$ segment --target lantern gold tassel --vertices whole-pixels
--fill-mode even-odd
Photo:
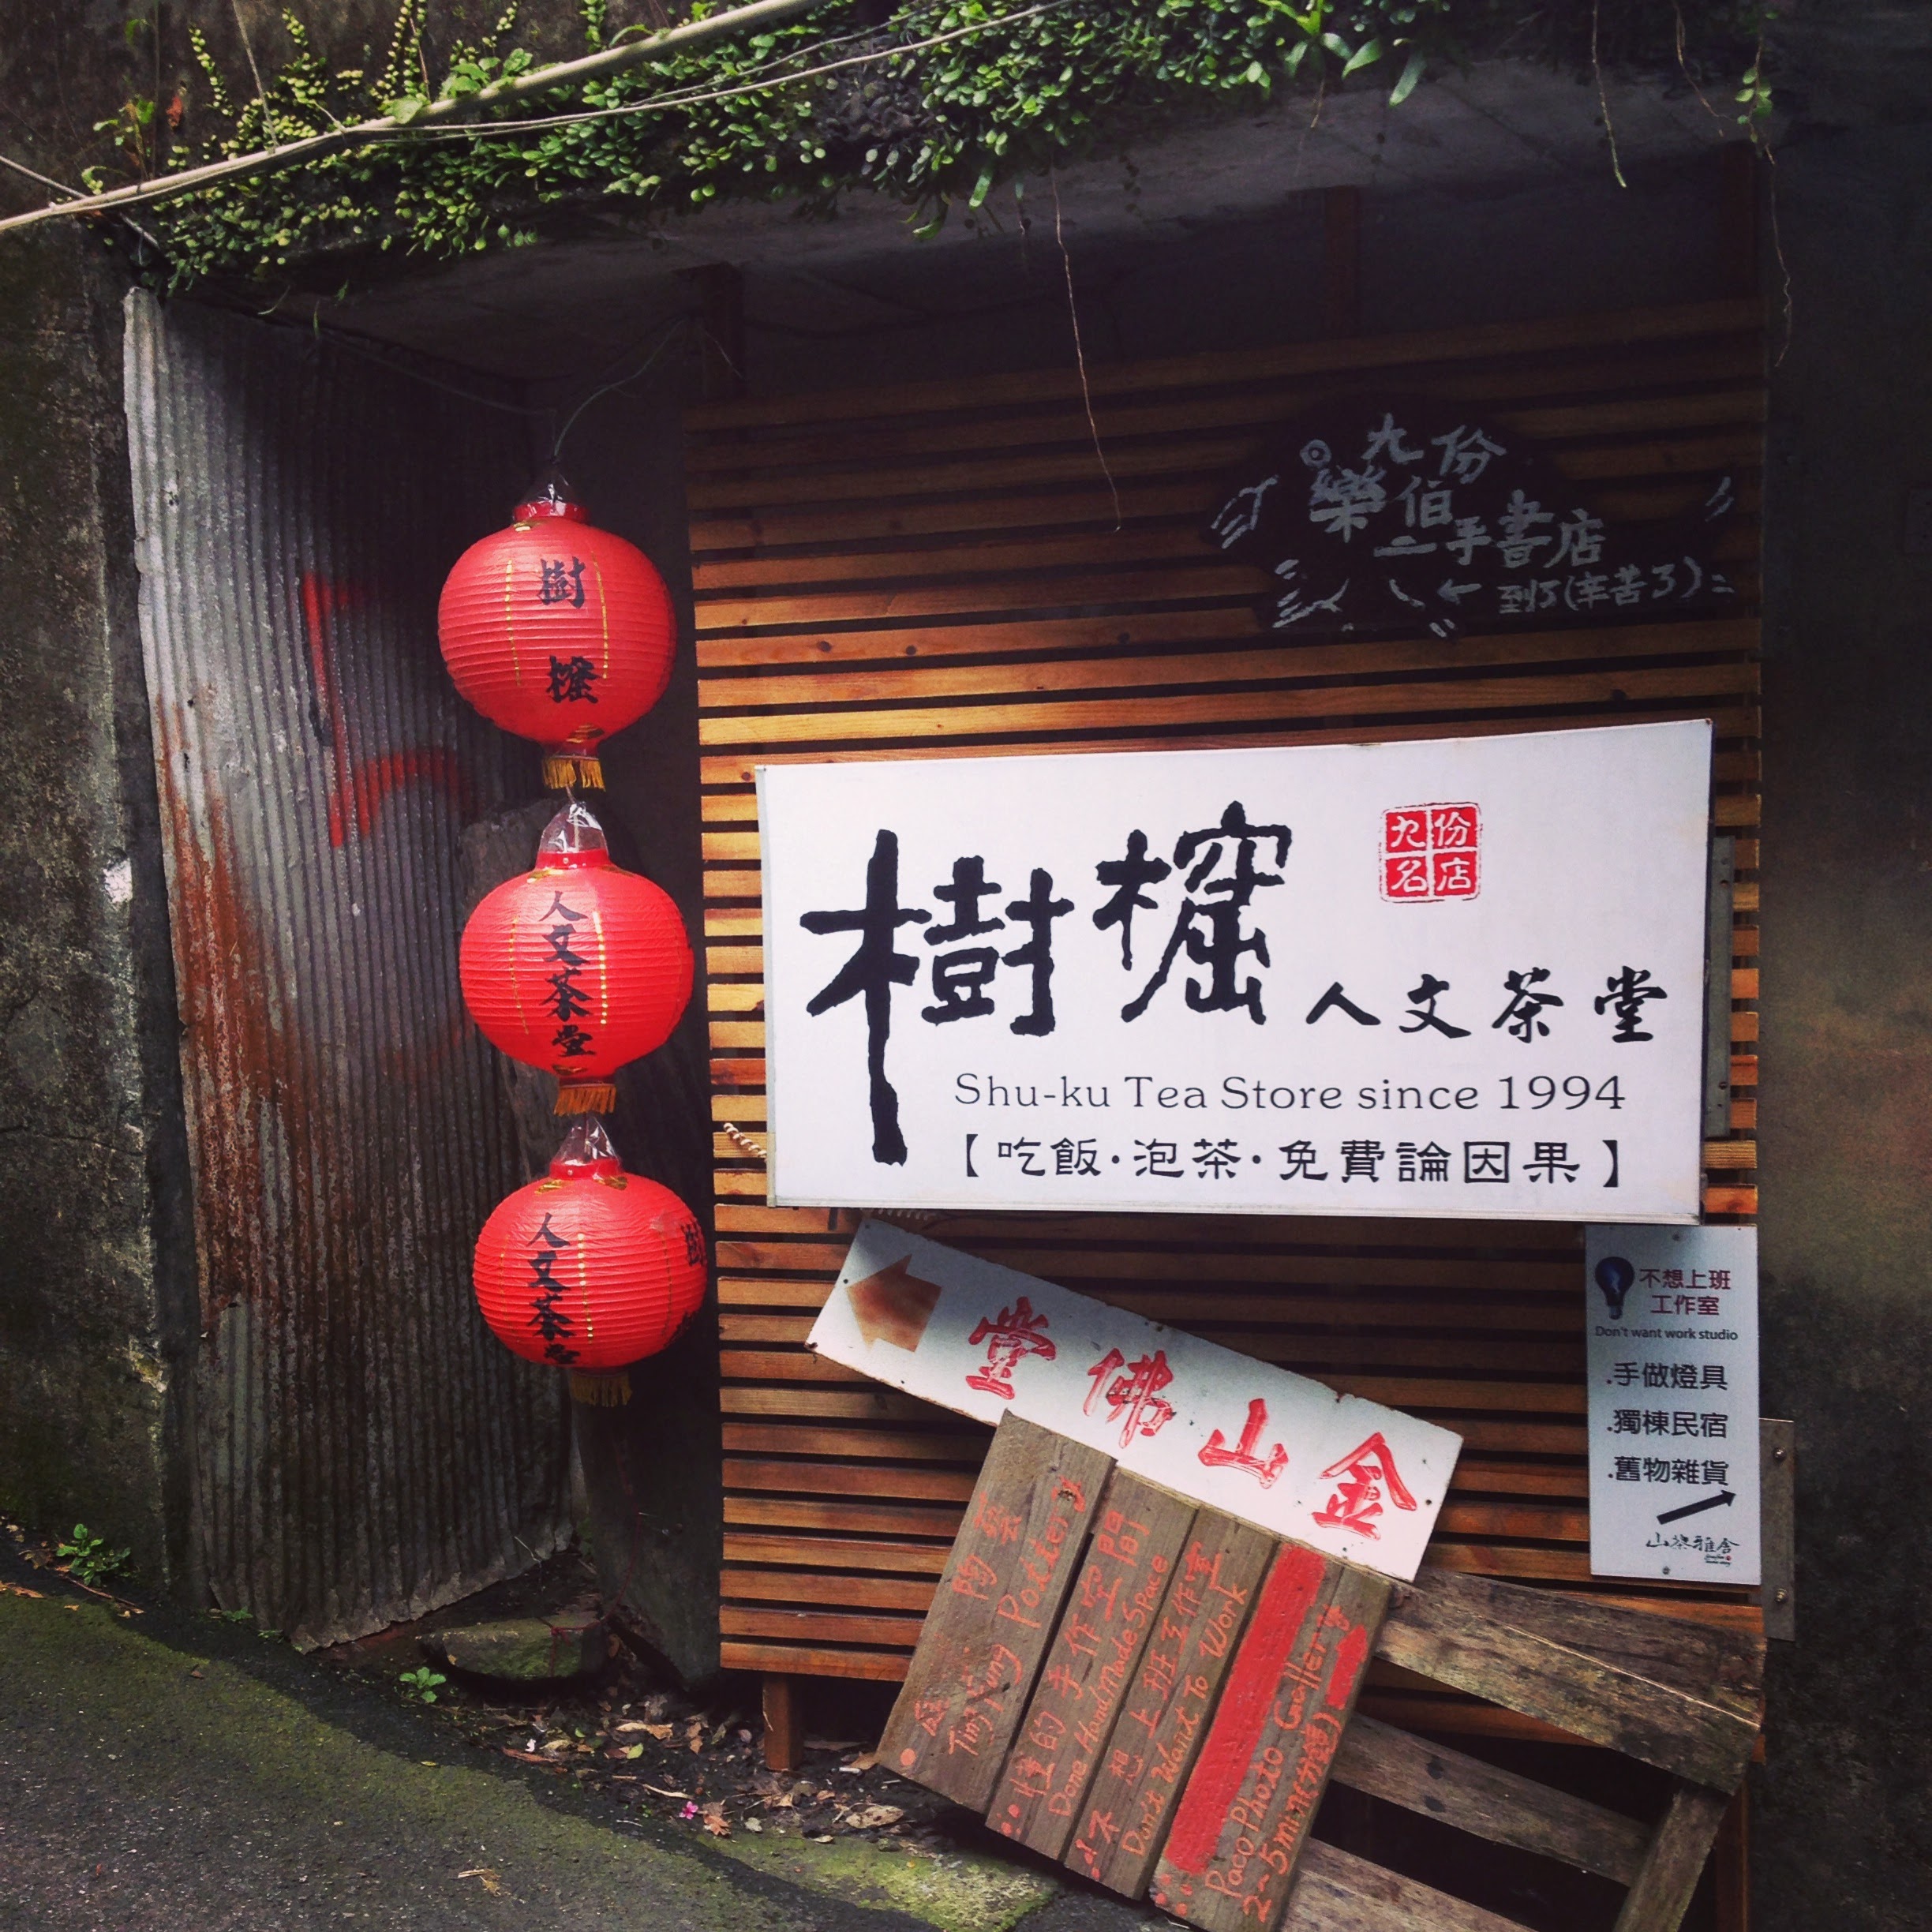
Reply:
[[[632,1389],[627,1369],[605,1375],[572,1371],[568,1376],[571,1400],[589,1406],[617,1406],[628,1404]]]
[[[542,763],[542,780],[547,789],[566,790],[575,785],[588,789],[605,789],[600,760],[594,756],[545,754]]]
[[[616,1089],[613,1082],[560,1083],[553,1111],[560,1115],[592,1113],[601,1114],[613,1111],[616,1105]]]

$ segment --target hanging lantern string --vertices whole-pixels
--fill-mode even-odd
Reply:
[[[649,373],[679,333],[690,326],[692,318],[687,314],[672,317],[641,366],[633,373],[593,390],[575,407],[555,435],[550,458],[553,462],[560,461],[564,442],[579,417],[591,403],[638,381]]]

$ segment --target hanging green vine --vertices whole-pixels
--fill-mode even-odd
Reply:
[[[150,210],[174,287],[212,274],[268,275],[371,252],[404,250],[439,259],[529,242],[614,202],[648,216],[730,197],[796,200],[822,210],[848,189],[871,188],[902,203],[930,230],[955,208],[976,209],[994,188],[1191,113],[1252,110],[1282,90],[1376,84],[1399,103],[1430,68],[1463,62],[1473,51],[1516,53],[1581,69],[1592,54],[1619,67],[1677,68],[1688,23],[1706,69],[1738,74],[1762,32],[1757,0],[1556,0],[1530,16],[1501,0],[1174,0],[1039,6],[1035,0],[912,0],[880,26],[866,0],[833,1],[776,29],[488,110],[462,131],[438,128],[224,182]],[[534,66],[511,3],[486,36],[448,51],[432,84],[425,39],[429,0],[405,0],[382,61],[370,70],[331,71],[295,13],[283,15],[290,50],[273,69],[224,77],[198,32],[192,37],[202,80],[171,152],[157,155],[165,116],[138,100],[103,125],[118,154],[92,183],[235,156],[388,112],[405,120],[437,97],[466,98]],[[1762,60],[1754,58],[1739,118],[1754,126],[1769,105]],[[586,50],[606,46],[605,0],[579,0]]]

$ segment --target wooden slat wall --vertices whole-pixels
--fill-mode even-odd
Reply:
[[[1099,471],[1076,380],[1063,372],[704,406],[687,419],[699,656],[726,1485],[724,1662],[769,1673],[901,1678],[989,1435],[816,1358],[803,1346],[856,1216],[767,1208],[756,1144],[765,1131],[758,852],[751,773],[755,762],[1462,736],[1619,720],[1713,717],[1717,734],[1713,827],[1739,837],[1733,963],[1732,1134],[1706,1147],[1705,1212],[1726,1219],[1754,1214],[1758,774],[1757,523],[1764,395],[1758,306],[1743,301],[1178,359],[1094,372],[1097,422],[1120,505]],[[936,1237],[1455,1427],[1467,1443],[1429,1560],[1464,1571],[1588,1590],[1580,1231],[1573,1225],[1014,1215],[938,1221]],[[1301,644],[1264,631],[1253,612],[1266,581],[1204,547],[1198,534],[1225,471],[1298,410],[1355,391],[1421,392],[1488,406],[1496,420],[1548,440],[1560,466],[1612,521],[1692,507],[1723,470],[1739,477],[1745,514],[1724,546],[1744,600],[1737,615],[1545,633]],[[1368,1707],[1410,1724],[1518,1725],[1381,1666]],[[1597,1586],[1593,1593],[1755,1627],[1746,1593]]]

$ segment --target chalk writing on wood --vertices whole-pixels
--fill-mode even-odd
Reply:
[[[1010,1415],[999,1426],[927,1616],[910,1672],[886,1725],[879,1754],[895,1770],[975,1810],[984,1811],[1080,1562],[1088,1528],[1112,1465],[1103,1454]]]
[[[1116,1468],[1096,1515],[1088,1551],[987,1814],[994,1829],[1052,1857],[1061,1855],[1125,1692],[1131,1687],[1195,1514],[1193,1503]]]
[[[1274,1926],[1286,1905],[1292,1873],[1357,1695],[1389,1597],[1388,1583],[1299,1545],[1284,1544],[1274,1560],[1234,1665],[1223,1698],[1178,1808],[1150,1891],[1154,1903],[1209,1932]]]
[[[1724,474],[1689,505],[1661,519],[1610,523],[1532,439],[1492,416],[1412,395],[1341,404],[1301,417],[1229,484],[1207,534],[1224,554],[1260,565],[1273,581],[1260,614],[1269,627],[1307,637],[1424,626],[1441,637],[1468,626],[1616,624],[1737,606],[1737,586],[1714,547],[1739,507],[1735,477]]]
[[[1174,1809],[1205,1734],[1207,1723],[1275,1544],[1273,1539],[1231,1518],[1204,1509],[1198,1512],[1144,1650],[1139,1669],[1125,1694],[1064,1861],[1070,1868],[1118,1893],[1137,1898],[1146,1888]]]

